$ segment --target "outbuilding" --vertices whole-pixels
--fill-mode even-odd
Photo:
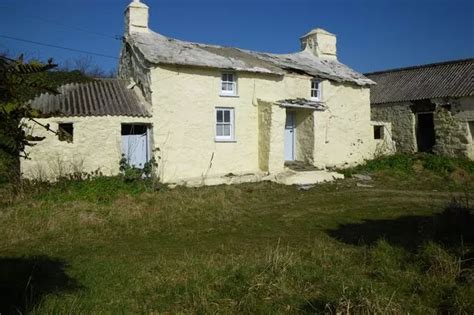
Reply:
[[[378,84],[371,86],[371,116],[373,120],[391,123],[392,129],[391,136],[395,143],[397,151],[405,153],[424,152],[430,152],[442,155],[464,157],[474,160],[474,87],[473,83],[474,73],[474,59],[465,59],[370,73],[365,75]]]

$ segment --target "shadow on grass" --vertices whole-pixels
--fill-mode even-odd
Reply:
[[[374,220],[368,219],[360,223],[343,224],[336,229],[325,231],[332,237],[347,244],[358,245],[373,245],[379,240],[384,240],[393,245],[400,246],[410,251],[414,251],[421,245],[430,241],[442,244],[449,247],[454,246],[465,245],[470,246],[474,245],[474,209],[457,203],[453,203],[445,208],[443,212],[429,216],[403,216],[393,219],[382,219]]]
[[[79,289],[78,283],[67,275],[65,271],[67,264],[63,261],[43,256],[36,257],[16,258],[4,257],[0,257],[0,314],[18,314],[25,313],[31,310],[40,302],[42,297],[48,294],[52,294],[71,291]]]

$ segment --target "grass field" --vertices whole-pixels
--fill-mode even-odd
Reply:
[[[374,170],[372,187],[357,187],[354,178],[316,186],[306,192],[293,187],[264,183],[198,188],[183,188],[152,190],[142,183],[125,183],[119,178],[101,178],[83,182],[65,181],[15,199],[4,195],[0,204],[0,312],[65,313],[265,313],[340,313],[344,314],[389,313],[425,314],[443,312],[473,314],[474,310],[473,214],[466,210],[470,192],[474,191],[472,176],[455,170],[439,175],[425,169],[416,169],[412,174],[389,170]]]

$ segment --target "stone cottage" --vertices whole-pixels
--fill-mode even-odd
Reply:
[[[371,87],[371,115],[373,120],[392,123],[392,137],[396,145],[397,151],[406,153],[421,152],[431,152],[442,155],[466,157],[474,160],[474,87],[473,83],[474,73],[474,59],[465,59],[371,73],[365,75],[377,83]]]
[[[301,51],[289,54],[276,54],[256,52],[241,49],[188,42],[166,37],[148,28],[149,9],[145,4],[135,0],[125,10],[125,32],[119,67],[119,79],[69,87],[59,96],[42,95],[32,102],[32,106],[51,112],[63,112],[63,115],[42,119],[43,124],[49,123],[52,129],[68,129],[73,134],[69,141],[63,141],[53,134],[39,131],[47,138],[29,150],[31,160],[22,161],[22,172],[28,177],[38,169],[48,169],[47,163],[60,159],[65,165],[77,159],[86,172],[99,169],[105,174],[117,174],[120,156],[123,152],[131,164],[139,166],[152,157],[158,161],[157,174],[163,182],[186,183],[198,180],[208,183],[217,178],[246,177],[250,180],[258,180],[267,175],[275,175],[287,170],[288,163],[295,162],[323,169],[355,165],[373,157],[376,144],[370,118],[370,87],[374,82],[337,61],[336,36],[321,29],[315,29],[301,37]]]

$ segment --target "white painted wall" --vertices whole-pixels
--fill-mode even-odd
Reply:
[[[54,136],[34,127],[36,134],[45,135],[46,139],[28,150],[32,160],[22,161],[22,170],[28,178],[39,172],[53,178],[58,172],[56,164],[66,164],[71,169],[73,165],[79,163],[85,171],[90,172],[99,169],[106,175],[118,174],[118,163],[121,153],[120,123],[149,123],[153,124],[152,137],[152,148],[159,164],[158,173],[163,182],[179,182],[184,180],[216,177],[231,174],[239,175],[266,172],[275,174],[284,170],[284,128],[287,110],[275,104],[279,100],[291,98],[310,98],[310,77],[290,74],[283,77],[250,73],[238,73],[238,97],[220,97],[221,71],[217,69],[161,66],[150,69],[143,77],[147,80],[140,80],[139,75],[135,79],[147,92],[152,105],[153,118],[101,117],[79,117],[42,119],[41,123],[50,123],[53,128],[57,128],[57,122],[74,122],[74,143],[61,142]],[[314,135],[297,138],[296,145],[313,141],[310,152],[296,148],[298,158],[313,153],[314,164],[320,168],[345,167],[359,163],[373,156],[375,145],[370,119],[369,88],[348,84],[337,83],[326,80],[322,82],[322,100],[328,109],[324,112],[312,112],[312,119],[307,119],[305,125],[313,123]],[[219,142],[215,140],[215,107],[232,107],[235,111],[235,142]]]
[[[50,129],[57,130],[59,123],[73,123],[74,129],[73,143],[59,141],[57,136],[34,123],[28,123],[30,132],[37,136],[42,136],[46,138],[32,147],[28,147],[26,151],[30,159],[21,159],[21,171],[26,178],[33,178],[54,179],[59,176],[77,171],[82,172],[89,172],[100,171],[105,175],[115,175],[119,173],[119,163],[122,151],[121,136],[121,123],[152,123],[149,118],[105,116],[101,117],[77,117],[37,119],[41,124],[50,124]]]
[[[238,73],[238,97],[220,97],[221,70],[212,69],[161,66],[151,70],[152,99],[155,127],[154,132],[155,146],[159,148],[161,157],[160,176],[165,181],[211,176],[221,176],[229,173],[241,174],[265,171],[267,167],[259,167],[259,136],[258,103],[270,103],[289,98],[310,98],[310,77],[298,75],[288,75],[283,77],[244,73]],[[325,80],[322,85],[324,101],[329,110],[323,112],[314,112],[315,131],[314,164],[320,167],[343,167],[359,163],[373,155],[375,145],[370,121],[369,88],[336,83]],[[270,145],[266,164],[270,173],[283,170],[284,158],[284,137],[285,109],[271,104],[271,117],[264,122],[270,124],[268,137]],[[235,142],[221,143],[214,140],[215,119],[214,114],[215,107],[231,107],[235,109]]]

